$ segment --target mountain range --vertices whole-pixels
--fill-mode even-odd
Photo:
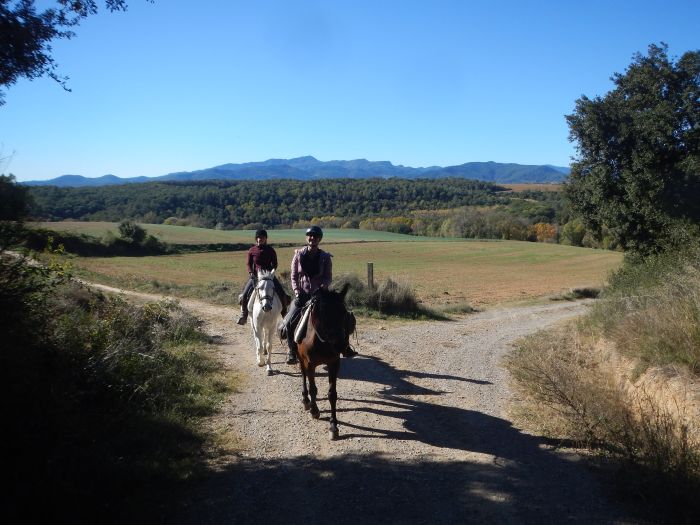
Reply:
[[[472,179],[496,183],[560,183],[568,176],[569,168],[549,165],[523,165],[511,163],[483,162],[471,162],[459,165],[445,167],[435,166],[418,168],[395,165],[388,161],[369,161],[365,159],[324,161],[319,161],[311,155],[292,159],[270,159],[265,161],[236,164],[231,163],[195,171],[170,173],[162,176],[122,178],[112,175],[90,178],[79,175],[65,175],[45,181],[28,181],[21,184],[32,186],[48,186],[71,187],[99,186],[151,182],[175,181],[230,180],[260,180],[283,179],[310,180],[333,178],[385,178],[396,177],[409,179],[454,177]]]

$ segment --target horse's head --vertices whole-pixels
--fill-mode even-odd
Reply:
[[[259,270],[257,276],[256,293],[262,305],[262,309],[264,312],[268,312],[272,309],[272,305],[275,295],[274,281],[273,283],[275,270],[269,271],[271,272]]]
[[[314,306],[312,310],[312,319],[317,336],[324,342],[337,346],[345,346],[348,340],[347,325],[346,321],[349,314],[345,304],[345,298],[350,284],[345,284],[341,291],[337,291],[321,289],[314,294]]]

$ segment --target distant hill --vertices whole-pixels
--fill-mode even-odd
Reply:
[[[147,182],[170,181],[232,180],[269,180],[276,179],[309,180],[341,178],[388,178],[395,177],[413,179],[456,177],[499,183],[558,183],[563,181],[569,173],[569,168],[546,165],[532,165],[508,164],[492,162],[471,162],[456,166],[442,167],[436,166],[417,168],[395,165],[388,161],[369,161],[365,159],[359,159],[347,161],[320,161],[311,156],[307,156],[291,159],[270,159],[265,161],[236,164],[226,164],[205,169],[188,172],[178,172],[156,177],[121,178],[113,175],[107,175],[96,178],[89,178],[78,175],[65,175],[46,181],[30,181],[21,183],[30,186],[47,186],[70,187],[99,186]]]
[[[60,187],[85,187],[98,186],[115,185],[129,183],[149,182],[151,179],[147,177],[122,178],[109,174],[99,177],[93,178],[89,178],[79,175],[63,175],[56,178],[45,181],[35,181],[21,182],[20,184],[33,186],[48,185]]]

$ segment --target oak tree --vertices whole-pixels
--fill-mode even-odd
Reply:
[[[591,99],[584,96],[577,100],[574,113],[566,117],[570,128],[570,140],[576,143],[577,153],[566,190],[573,209],[580,215],[587,227],[597,231],[607,229],[625,250],[645,255],[687,242],[691,232],[696,231],[700,222],[700,51],[688,51],[675,61],[668,57],[666,44],[648,46],[648,55],[636,54],[624,74],[615,74],[612,79],[616,87],[604,96]]]

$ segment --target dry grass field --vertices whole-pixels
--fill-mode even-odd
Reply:
[[[380,282],[387,278],[411,285],[422,301],[431,306],[467,303],[475,307],[539,298],[567,291],[573,287],[601,286],[610,271],[618,267],[622,259],[621,253],[559,245],[513,241],[448,241],[435,239],[418,242],[407,240],[387,242],[345,242],[351,238],[332,240],[338,232],[359,232],[355,230],[336,230],[325,236],[323,247],[334,255],[334,275],[355,273],[365,279],[367,262],[374,263],[375,281]],[[146,285],[188,287],[205,287],[213,283],[232,283],[236,292],[246,276],[245,265],[245,252],[225,252],[144,257],[76,258],[73,263],[78,271],[87,271],[86,276],[106,284],[136,287]],[[281,271],[289,267],[294,248],[280,246],[277,250]],[[286,242],[303,240],[303,234],[297,229],[294,239],[285,237],[282,231],[270,232],[271,237]]]

